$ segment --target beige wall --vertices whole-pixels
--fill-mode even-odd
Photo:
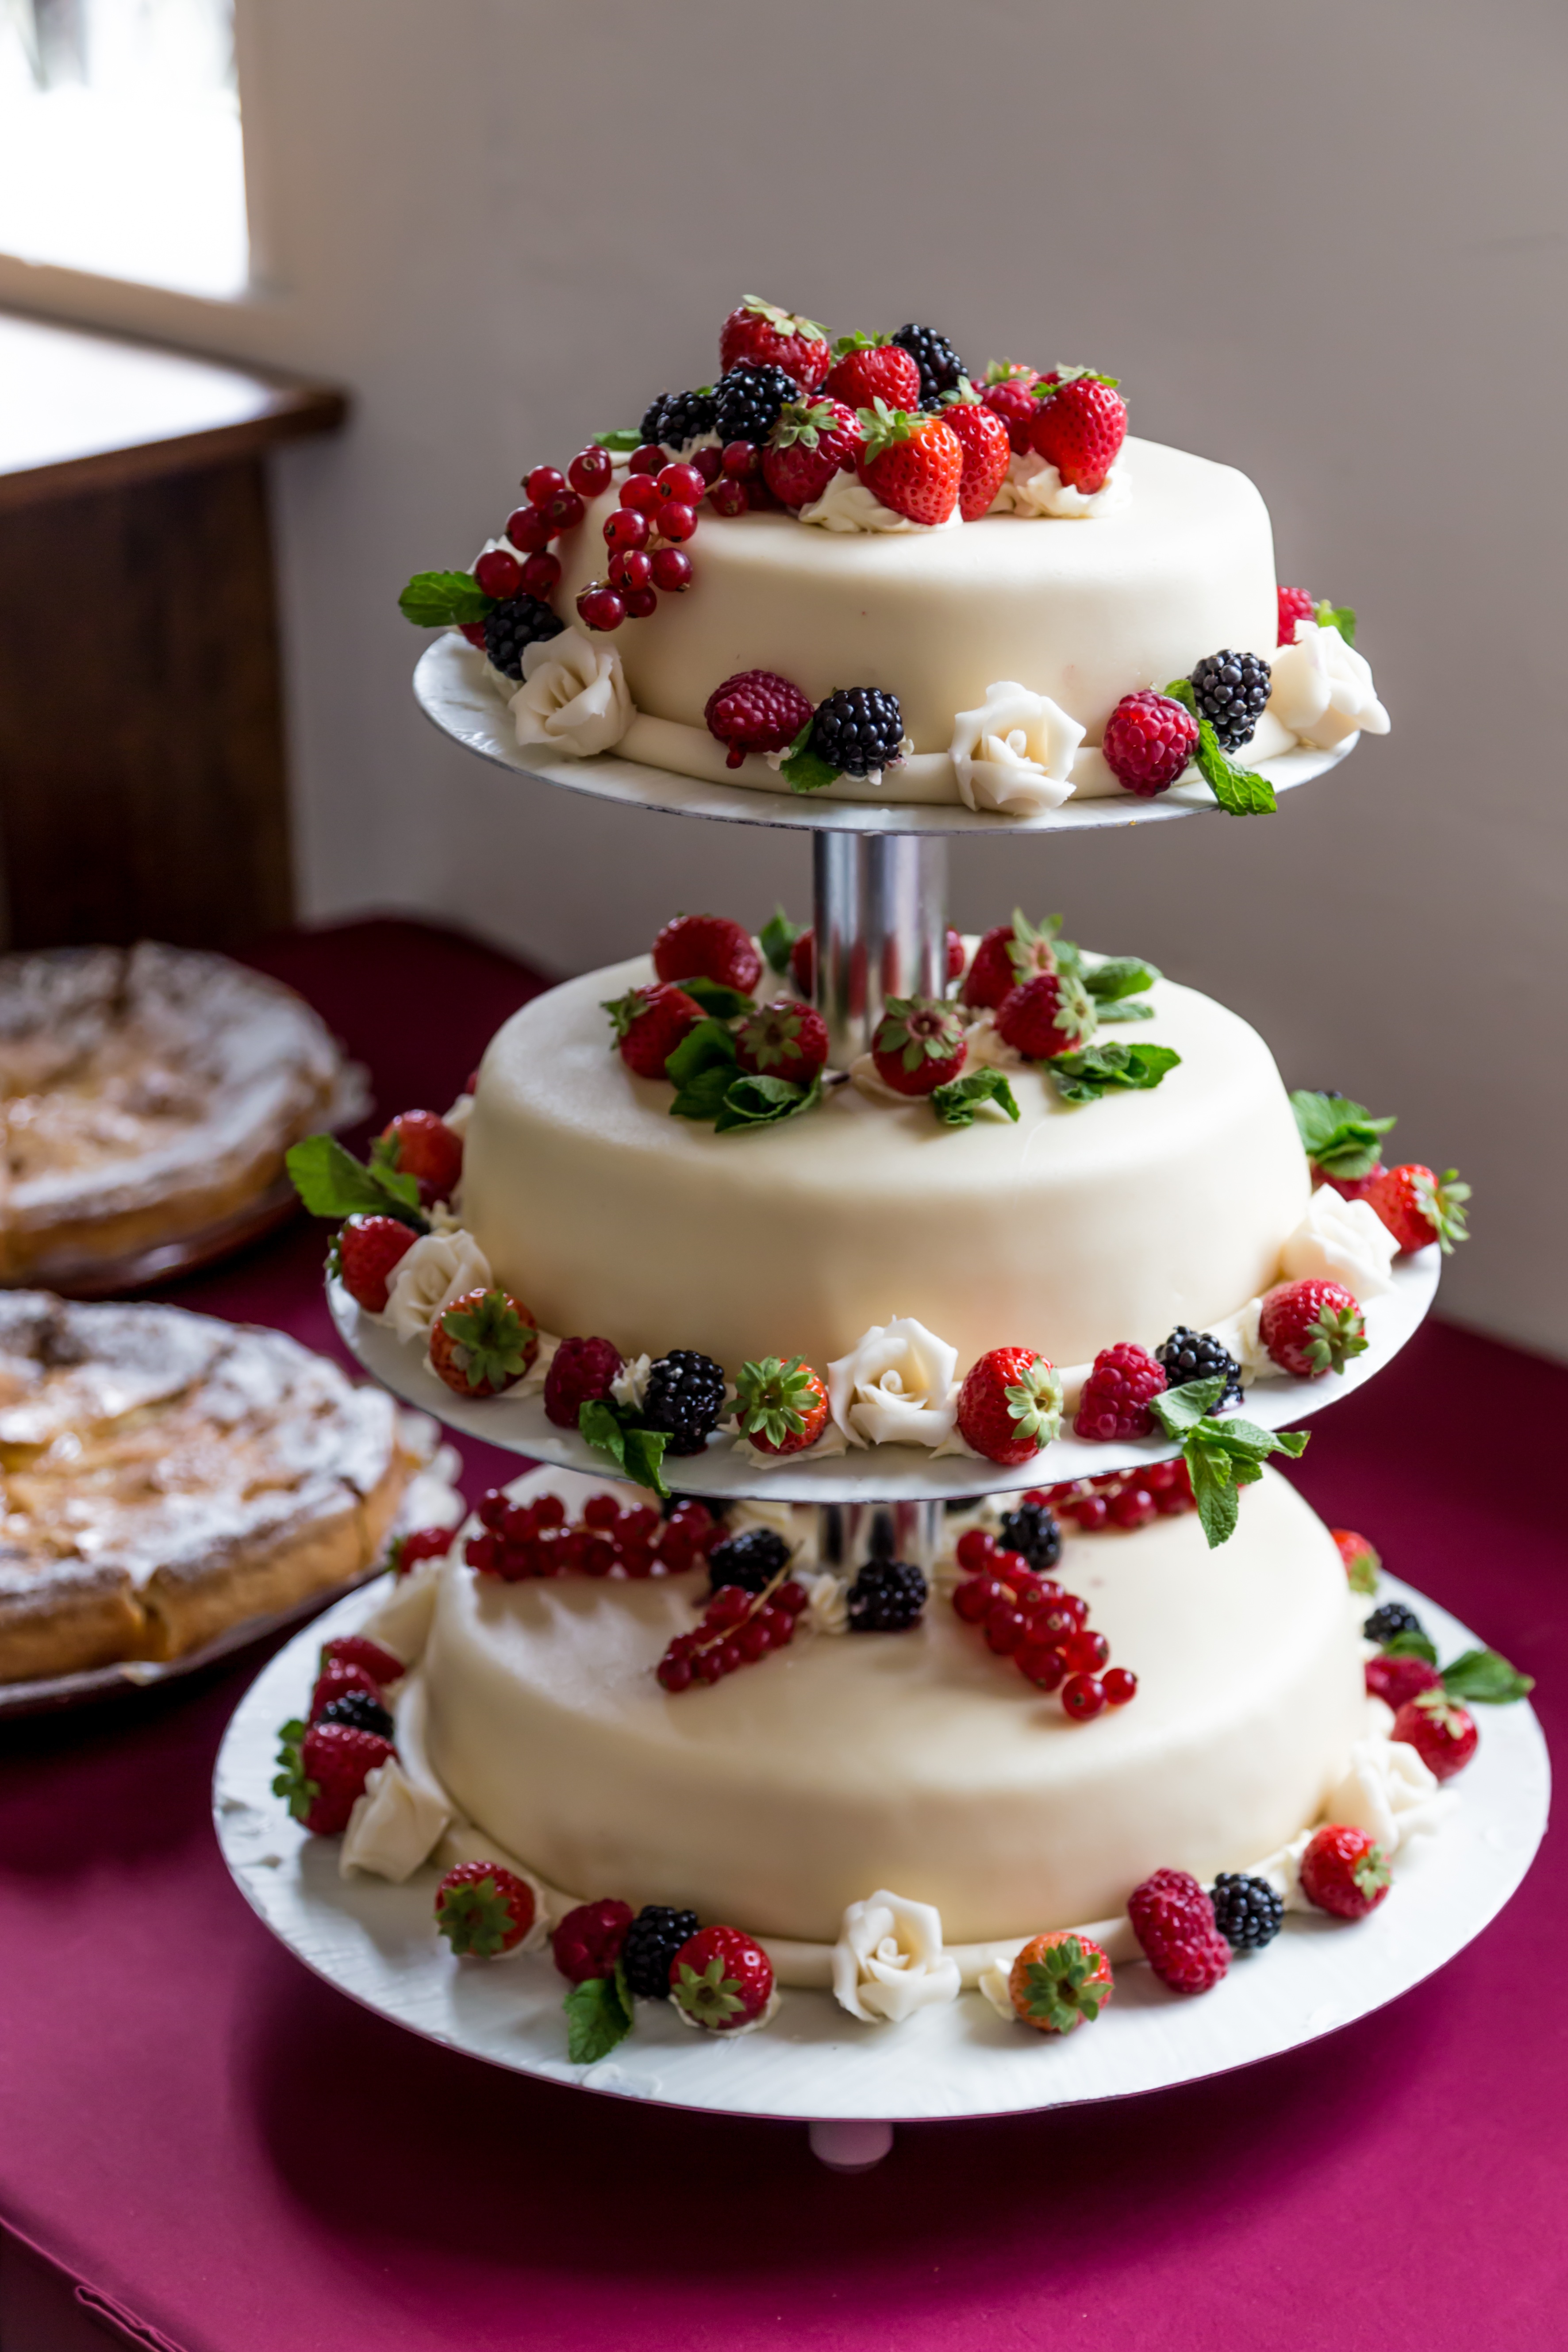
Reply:
[[[1137,949],[1241,1008],[1269,1034],[1290,1081],[1335,1085],[1403,1114],[1398,1144],[1477,1182],[1479,1238],[1454,1266],[1449,1310],[1558,1353],[1568,1348],[1568,1276],[1558,1244],[1562,907],[1568,887],[1563,687],[1564,491],[1560,435],[1568,142],[1562,133],[1565,16],[1550,0],[1319,0],[1316,4],[889,0],[240,0],[257,227],[273,291],[230,311],[0,269],[8,294],[341,376],[360,398],[353,436],[284,461],[279,506],[305,884],[315,913],[395,903],[462,919],[563,971],[635,947],[674,906],[716,905],[750,918],[807,889],[805,854],[764,832],[626,814],[500,779],[429,732],[407,692],[416,640],[394,605],[409,570],[468,559],[528,463],[566,457],[593,425],[634,419],[651,392],[704,376],[722,311],[749,289],[846,325],[921,318],[969,353],[1092,360],[1124,378],[1137,431],[1236,462],[1258,478],[1274,511],[1282,575],[1354,604],[1396,732],[1263,824],[1209,819],[1055,847],[999,838],[956,857],[955,913],[966,923],[1057,906],[1096,945]]]

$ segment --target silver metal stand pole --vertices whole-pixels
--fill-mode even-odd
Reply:
[[[946,984],[946,845],[940,839],[909,834],[868,834],[821,830],[814,835],[816,999],[828,1028],[832,1065],[841,1069],[867,1048],[888,999],[912,995],[942,997]]]
[[[930,1572],[940,1549],[942,1507],[939,1501],[872,1501],[817,1505],[817,1557],[820,1564],[852,1574],[873,1557],[899,1560]]]

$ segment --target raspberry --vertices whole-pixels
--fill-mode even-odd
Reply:
[[[557,1969],[574,1984],[612,1975],[634,1916],[630,1905],[613,1899],[581,1905],[566,1914],[552,1935],[552,1954]]]
[[[591,1337],[563,1339],[545,1376],[542,1399],[547,1418],[557,1426],[577,1429],[582,1404],[608,1398],[613,1381],[624,1367],[621,1353],[607,1339]]]
[[[1300,620],[1314,621],[1316,614],[1316,607],[1310,594],[1302,588],[1281,585],[1278,589],[1278,646],[1284,646],[1294,645],[1296,626]]]
[[[1196,1879],[1185,1872],[1162,1868],[1135,1889],[1128,1903],[1129,1916],[1136,1937],[1155,1974],[1175,1992],[1194,1995],[1209,1990],[1226,1974],[1231,1948],[1218,1931],[1213,1902]]]
[[[1364,1669],[1365,1688],[1369,1696],[1381,1699],[1397,1712],[1408,1702],[1441,1686],[1441,1677],[1436,1666],[1418,1657],[1384,1654],[1367,1660]]]
[[[1078,1437],[1103,1442],[1149,1435],[1154,1426],[1148,1401],[1167,1388],[1165,1370],[1146,1350],[1133,1343],[1123,1343],[1100,1352],[1082,1391],[1073,1426]]]
[[[1197,748],[1199,730],[1196,719],[1181,703],[1150,689],[1123,697],[1105,725],[1101,748],[1105,761],[1124,788],[1140,797],[1152,798],[1176,782]]]
[[[748,753],[783,752],[812,719],[815,706],[792,682],[778,674],[760,669],[735,674],[722,682],[709,698],[703,713],[708,730],[727,748],[727,766],[737,768]]]

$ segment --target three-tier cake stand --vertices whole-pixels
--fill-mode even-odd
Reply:
[[[416,2032],[515,2070],[610,2094],[697,2108],[807,2121],[816,2154],[838,2169],[859,2170],[886,2154],[895,2121],[1014,2112],[1157,2088],[1255,2061],[1333,2030],[1410,1988],[1480,1932],[1521,1880],[1545,1827],[1545,1748],[1529,1706],[1495,1710],[1457,1821],[1387,1905],[1347,1940],[1309,1932],[1279,1937],[1268,1969],[1233,1970],[1221,2002],[1187,2004],[1173,2033],[1168,2006],[1133,1973],[1095,2032],[1045,2045],[965,2001],[926,2011],[899,2029],[853,2027],[826,1992],[789,1991],[770,2032],[731,2043],[655,2015],[614,2058],[585,2068],[565,2059],[557,1983],[547,1966],[456,1969],[430,1927],[429,1870],[404,1887],[337,1876],[335,1854],[284,1820],[269,1789],[277,1724],[298,1708],[321,1635],[353,1630],[372,1604],[356,1593],[273,1660],[235,1715],[214,1783],[217,1832],[232,1872],[261,1917],[309,1965],[355,1999]],[[645,809],[811,834],[817,997],[838,1068],[866,1048],[888,997],[946,993],[946,841],[957,834],[1057,835],[1170,820],[1215,809],[1205,785],[1182,785],[1153,803],[1091,799],[1023,820],[952,806],[870,803],[759,792],[674,774],[615,756],[552,760],[520,749],[479,656],[454,634],[429,647],[416,671],[416,695],[431,721],[461,746],[523,777]],[[821,1557],[851,1565],[868,1556],[885,1515],[900,1557],[931,1560],[943,1503],[1133,1466],[1175,1454],[1163,1438],[1091,1445],[1066,1434],[1022,1469],[889,1446],[760,1472],[724,1440],[678,1465],[683,1493],[816,1505]],[[605,1464],[578,1435],[550,1423],[537,1397],[461,1401],[333,1281],[328,1287],[337,1329],[364,1368],[395,1393],[461,1431],[562,1473],[605,1484]],[[1291,1425],[1372,1378],[1415,1331],[1436,1291],[1436,1248],[1398,1262],[1392,1292],[1368,1307],[1369,1349],[1342,1371],[1313,1381],[1271,1381],[1248,1393],[1248,1417],[1276,1429]],[[1329,752],[1300,748],[1261,765],[1279,793],[1323,775],[1353,748],[1355,738]],[[1424,1599],[1422,1619],[1453,1650],[1472,1638]]]

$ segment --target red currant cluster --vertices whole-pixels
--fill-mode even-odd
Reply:
[[[647,618],[656,609],[658,593],[681,593],[691,583],[692,564],[683,547],[698,529],[698,506],[718,469],[718,452],[707,448],[695,454],[712,464],[669,463],[658,444],[644,444],[633,452],[616,509],[606,518],[602,530],[610,552],[607,583],[591,581],[576,598],[579,615],[590,629],[604,632],[617,628],[626,618]]]
[[[1083,1533],[1098,1533],[1109,1526],[1130,1530],[1148,1524],[1157,1516],[1176,1517],[1195,1507],[1189,1473],[1184,1460],[1179,1458],[1063,1483],[1024,1498],[1043,1502],[1058,1519],[1068,1518]]]
[[[1051,1579],[1031,1570],[1021,1554],[1002,1548],[993,1535],[973,1527],[959,1538],[955,1558],[965,1577],[952,1593],[953,1609],[963,1622],[982,1627],[988,1646],[998,1655],[1011,1657],[1025,1678],[1045,1693],[1059,1691],[1065,1711],[1075,1720],[1089,1720],[1109,1706],[1121,1706],[1136,1696],[1138,1677],[1124,1668],[1107,1668],[1110,1649],[1104,1636],[1089,1627],[1089,1604]]]
[[[486,595],[503,601],[523,593],[547,603],[563,575],[560,559],[549,551],[551,542],[584,521],[586,500],[607,488],[614,469],[610,453],[594,444],[574,457],[565,476],[555,467],[542,466],[532,468],[522,483],[529,503],[513,510],[506,523],[504,536],[520,556],[500,547],[485,553],[474,565],[474,580]],[[483,644],[483,624],[473,624],[464,630],[473,642]]]
[[[756,1594],[735,1585],[723,1585],[710,1599],[699,1629],[672,1639],[656,1669],[658,1682],[672,1694],[686,1689],[695,1681],[711,1685],[744,1664],[758,1662],[770,1649],[782,1648],[793,1640],[797,1617],[809,1602],[805,1589],[791,1579],[786,1566]]]
[[[700,1561],[722,1537],[724,1528],[700,1501],[684,1500],[665,1521],[651,1505],[624,1509],[609,1493],[589,1496],[577,1521],[570,1520],[561,1497],[549,1493],[526,1503],[514,1502],[500,1489],[491,1489],[480,1500],[477,1512],[483,1532],[468,1539],[464,1558],[479,1573],[512,1582],[576,1574],[604,1578],[616,1574],[635,1580],[681,1573]]]

